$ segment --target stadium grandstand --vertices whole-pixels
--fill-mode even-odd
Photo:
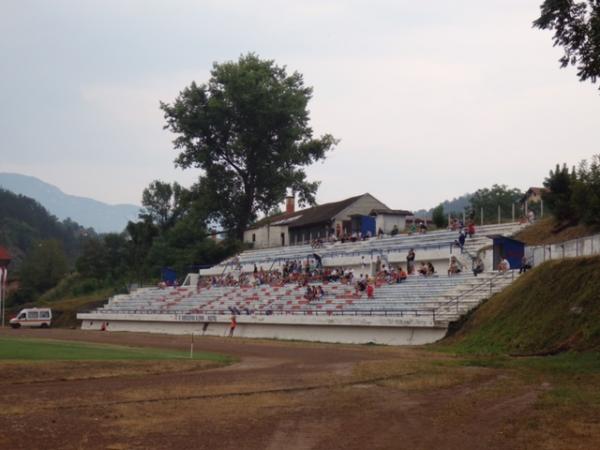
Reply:
[[[286,213],[258,223],[247,231],[248,238],[264,226],[275,230],[281,240],[262,239],[257,249],[248,250],[217,265],[188,275],[180,286],[166,286],[139,288],[126,295],[116,295],[94,311],[78,314],[83,329],[101,329],[111,331],[136,331],[224,336],[230,334],[241,337],[291,339],[346,343],[419,344],[433,342],[445,336],[449,324],[493,294],[500,291],[519,275],[513,271],[498,267],[506,252],[497,243],[498,237],[510,237],[524,225],[513,223],[481,226],[471,235],[457,229],[428,232],[424,229],[405,233],[394,233],[400,224],[403,230],[410,212],[391,210],[368,194],[353,198],[296,213],[289,203]],[[510,254],[512,267],[522,255]],[[290,227],[295,222],[310,231]]]

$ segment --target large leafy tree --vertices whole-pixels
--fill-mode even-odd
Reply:
[[[554,30],[554,45],[563,47],[565,53],[560,59],[561,66],[565,67],[570,64],[577,67],[578,75],[581,81],[589,80],[594,84],[600,75],[600,1],[596,0],[577,1],[573,0],[545,0],[541,6],[541,13],[539,18],[534,21],[534,26],[541,29]]]
[[[32,291],[36,293],[41,293],[55,286],[67,272],[67,261],[61,243],[56,240],[44,240],[36,243],[26,257],[20,270],[21,281],[24,289]]]
[[[148,187],[144,189],[142,196],[142,206],[144,207],[139,217],[144,220],[148,220],[157,225],[163,230],[175,224],[184,212],[183,202],[187,191],[176,182],[172,184],[166,183],[155,179]]]
[[[505,185],[499,185],[495,184],[490,188],[486,188],[480,189],[473,193],[470,199],[471,209],[471,213],[478,217],[481,213],[482,208],[484,220],[488,222],[495,221],[498,215],[498,207],[500,210],[502,219],[508,219],[512,218],[512,211],[513,205],[519,202],[523,195],[522,191],[516,188],[510,188]]]
[[[557,164],[555,169],[550,171],[549,176],[544,180],[544,185],[549,191],[542,196],[548,208],[559,222],[576,223],[578,219],[572,200],[573,194],[573,189],[576,182],[576,173],[574,169],[571,173],[564,163],[562,167]]]
[[[305,86],[302,75],[296,72],[288,74],[285,67],[278,67],[273,60],[262,60],[254,54],[246,54],[236,62],[214,63],[208,83],[199,85],[193,82],[181,92],[172,104],[160,103],[166,120],[165,127],[177,135],[174,141],[175,148],[181,151],[175,162],[179,166],[185,168],[194,167],[202,169],[204,173],[197,188],[201,191],[215,218],[237,238],[242,238],[244,229],[256,218],[259,212],[266,213],[284,199],[287,187],[299,194],[300,203],[314,204],[318,182],[308,182],[304,168],[314,162],[324,158],[327,151],[335,145],[336,139],[327,134],[315,139],[309,123],[308,103],[312,95],[312,88]]]

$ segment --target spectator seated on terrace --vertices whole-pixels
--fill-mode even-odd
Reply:
[[[356,283],[355,288],[355,290],[357,294],[361,294],[367,289],[368,281],[367,277],[364,277],[361,273],[360,277]]]
[[[314,239],[311,243],[311,247],[316,249],[317,248],[323,248],[325,245],[323,240],[319,238],[318,239]]]
[[[433,276],[435,273],[435,269],[432,263],[430,262],[424,263],[426,262],[421,262],[418,271],[419,274],[423,276]]]
[[[372,283],[369,283],[367,286],[367,298],[372,299],[374,296],[374,287]]]
[[[509,269],[510,271],[510,264],[506,258],[504,257],[503,257],[498,265],[498,271],[503,272],[503,273],[508,271]]]
[[[310,302],[314,300],[320,300],[324,297],[325,293],[321,285],[318,286],[307,286],[306,291],[304,298]]]
[[[520,268],[519,273],[526,273],[526,271],[532,268],[532,266],[527,257],[527,256],[524,255],[521,260],[521,264]]]
[[[482,260],[478,256],[473,262],[473,272],[474,276],[476,276],[484,272],[484,264]]]
[[[408,276],[407,272],[401,267],[400,268],[399,266],[398,271],[397,283],[401,283],[401,282],[406,280]]]
[[[405,280],[407,276],[406,272],[399,266],[397,269],[390,266],[387,269],[385,265],[382,265],[382,270],[376,274],[376,280],[383,283],[384,282],[388,284],[396,284],[401,282]]]
[[[450,263],[448,269],[448,276],[454,275],[458,274],[462,272],[463,268],[462,264],[459,262],[455,256],[451,256]]]

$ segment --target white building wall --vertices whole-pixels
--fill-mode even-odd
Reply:
[[[281,233],[284,233],[285,239],[285,246],[289,245],[289,238],[288,226],[265,226],[255,229],[244,231],[244,242],[249,243],[254,243],[253,249],[258,249],[281,246]],[[255,240],[253,242],[253,235],[255,236]]]
[[[394,225],[397,225],[399,231],[401,232],[405,229],[406,225],[406,217],[407,216],[378,214],[376,217],[376,231],[378,232],[379,229],[382,229],[385,234],[390,234],[394,227]]]

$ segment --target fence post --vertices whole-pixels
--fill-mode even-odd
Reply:
[[[481,208],[481,214],[480,221],[480,225],[483,226],[484,222],[484,210],[482,206]]]
[[[542,198],[540,202],[541,209],[540,213],[540,217],[543,218],[544,214],[544,203]]]
[[[515,204],[513,201],[512,206],[512,222],[515,222]]]
[[[502,206],[498,205],[498,224],[501,224],[501,207]]]

